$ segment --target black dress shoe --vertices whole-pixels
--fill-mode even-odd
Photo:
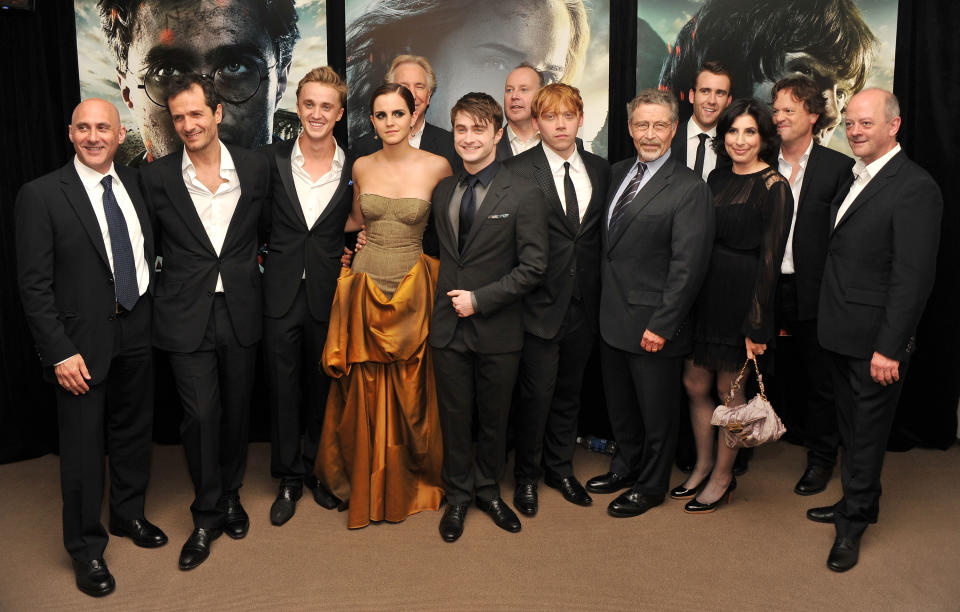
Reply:
[[[817,494],[825,490],[832,475],[832,467],[817,465],[808,465],[802,476],[795,486],[794,491],[796,494],[805,496]]]
[[[582,506],[587,506],[591,505],[593,500],[587,493],[579,481],[573,476],[560,477],[554,474],[546,473],[544,477],[544,481],[546,485],[552,488],[560,490],[564,498],[571,503]]]
[[[302,487],[295,484],[281,484],[277,497],[271,506],[270,515],[271,524],[278,526],[282,525],[288,521],[295,513],[297,501],[302,497]]]
[[[672,499],[679,500],[687,500],[695,497],[706,484],[709,480],[712,473],[710,473],[699,482],[696,486],[688,488],[682,483],[671,490],[669,494]]]
[[[537,514],[538,508],[538,495],[536,483],[523,483],[516,486],[513,500],[515,508],[520,512],[528,516],[533,516]]]
[[[608,514],[614,517],[621,518],[633,517],[642,514],[648,510],[663,503],[665,497],[661,496],[644,495],[634,491],[628,491],[620,495],[611,502],[608,506]]]
[[[310,474],[304,478],[304,483],[311,492],[316,503],[322,507],[329,510],[338,508],[342,511],[346,509],[346,505],[338,498],[329,491],[314,475]]]
[[[439,526],[439,530],[442,537],[446,542],[455,542],[462,534],[465,517],[468,509],[468,505],[464,504],[458,505],[448,505],[440,522]]]
[[[860,542],[860,537],[839,537],[838,535],[830,551],[827,562],[827,567],[836,572],[844,572],[850,569],[856,565],[858,561]]]
[[[816,522],[833,524],[835,521],[835,506],[828,506],[811,508],[807,510],[806,515],[809,520]]]
[[[241,539],[247,535],[249,527],[249,517],[240,502],[238,493],[234,492],[224,496],[222,500],[222,507],[224,512],[223,527],[223,532],[233,539]]]
[[[749,468],[749,461],[752,457],[753,453],[753,448],[741,448],[737,454],[732,469],[733,476],[741,476],[747,472]]]
[[[153,548],[162,546],[167,543],[168,539],[162,530],[148,521],[144,518],[123,521],[111,517],[109,523],[109,530],[110,534],[120,537],[128,537],[138,546],[146,548]]]
[[[606,473],[589,479],[586,484],[586,490],[591,493],[602,494],[613,493],[623,489],[632,487],[636,482],[636,475],[624,475],[611,472]]]
[[[711,503],[706,503],[699,501],[695,497],[689,501],[684,506],[684,512],[691,514],[704,514],[714,512],[721,502],[725,501],[729,504],[732,499],[732,495],[737,486],[737,482],[735,477],[733,477],[725,490],[719,498]]]
[[[81,592],[94,597],[101,597],[112,593],[115,588],[115,580],[102,558],[86,561],[72,560],[77,586]]]
[[[476,500],[476,505],[490,516],[498,527],[507,531],[515,533],[521,531],[521,524],[518,517],[502,499],[498,497],[492,500]]]
[[[209,555],[211,542],[219,537],[222,531],[218,528],[211,529],[195,528],[181,549],[179,560],[179,568],[182,570],[189,570],[198,566],[206,560]]]
[[[687,474],[692,473],[695,467],[695,462],[690,462],[678,460],[675,463],[678,470],[682,472]]]

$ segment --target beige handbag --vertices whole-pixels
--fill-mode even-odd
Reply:
[[[730,392],[723,404],[716,408],[711,419],[711,424],[721,427],[721,436],[729,448],[744,447],[753,447],[779,438],[787,431],[765,395],[762,377],[755,359],[747,359],[735,381],[731,385]],[[759,393],[745,404],[732,407],[728,406],[741,383],[752,360],[759,384]]]

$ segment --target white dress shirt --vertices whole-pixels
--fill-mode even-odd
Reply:
[[[696,123],[692,116],[686,125],[686,164],[691,170],[695,168],[696,155],[699,144],[699,134],[704,133],[709,137],[705,144],[705,155],[702,176],[703,180],[706,180],[712,170],[715,169],[717,162],[717,155],[714,151],[711,142],[716,135],[716,126],[705,132]]]
[[[812,138],[807,148],[798,161],[798,170],[796,176],[791,184],[791,189],[794,203],[792,220],[781,265],[781,274],[791,274],[795,273],[792,244],[800,199],[800,194],[806,166],[813,146]],[[780,174],[789,180],[793,170],[792,165],[783,157],[782,148],[778,155],[778,167]]]
[[[504,135],[507,139],[515,156],[528,150],[539,144],[541,140],[539,132],[535,132],[530,138],[529,140],[523,141],[512,129],[509,123],[507,123]]]
[[[559,198],[565,212],[567,208],[564,183],[565,171],[564,162],[570,162],[570,175],[577,198],[578,212],[578,218],[582,220],[592,196],[592,186],[583,161],[576,148],[570,157],[565,160],[559,155],[547,146],[543,145],[543,149],[550,167]]]
[[[145,255],[144,239],[138,216],[130,198],[112,163],[107,174],[102,174],[85,165],[75,156],[74,165],[90,201],[100,229],[110,267],[113,269],[113,259],[112,244],[103,204],[104,189],[100,181],[108,174],[112,177],[112,190],[123,215],[129,236],[134,258],[139,296],[148,291],[150,270]]]
[[[310,176],[304,168],[304,156],[299,145],[299,137],[293,148],[291,158],[291,166],[296,192],[308,229],[313,227],[316,221],[329,204],[339,185],[345,160],[345,155],[342,149],[335,142],[335,151],[330,170],[315,181]],[[301,278],[306,278],[305,269]]]
[[[220,254],[229,225],[241,195],[241,189],[235,166],[228,149],[220,141],[221,154],[219,175],[223,181],[217,188],[216,192],[212,192],[198,180],[196,169],[187,152],[184,151],[181,169],[183,180],[203,226],[217,254]],[[218,272],[216,292],[224,292],[222,278]]]
[[[425,130],[426,121],[424,121],[416,132],[412,133],[408,136],[409,144],[413,147],[419,149],[421,148],[421,142],[424,130]]]
[[[853,202],[859,195],[874,176],[878,174],[885,164],[901,150],[901,146],[898,143],[894,148],[868,165],[864,165],[862,161],[858,158],[852,170],[855,178],[846,197],[839,208],[834,227],[838,224]]]

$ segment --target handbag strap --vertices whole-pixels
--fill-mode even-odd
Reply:
[[[756,372],[759,389],[759,395],[766,401],[768,401],[766,396],[761,374],[756,360],[748,358],[744,363],[736,379],[731,384],[730,391],[724,402],[724,406],[729,407],[729,403],[733,399],[736,392],[739,388],[747,371],[748,366],[752,361]]]

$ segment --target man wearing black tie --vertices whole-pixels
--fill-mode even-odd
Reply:
[[[272,196],[267,256],[263,276],[264,332],[264,361],[271,414],[271,474],[280,480],[280,490],[270,512],[271,524],[282,525],[293,516],[304,484],[310,489],[317,504],[329,509],[337,506],[337,500],[319,483],[313,473],[330,381],[319,366],[326,339],[331,305],[340,269],[339,257],[344,247],[344,227],[352,205],[353,192],[349,187],[352,161],[338,145],[333,135],[334,126],[343,116],[348,86],[328,65],[309,71],[297,85],[297,110],[303,130],[295,140],[274,144],[262,150],[270,160]]]
[[[16,201],[16,233],[18,278],[21,297],[46,380],[56,382],[63,517],[63,542],[72,559],[78,589],[92,597],[112,593],[116,583],[102,558],[108,537],[100,521],[104,481],[103,464],[107,448],[110,454],[109,533],[130,538],[140,547],[157,547],[167,543],[167,536],[144,518],[144,497],[150,470],[153,393],[152,349],[150,344],[153,241],[150,219],[133,170],[113,165],[113,158],[125,135],[116,107],[105,101],[91,98],[76,106],[68,131],[77,155],[66,166],[22,186]]]
[[[791,76],[777,82],[773,89],[773,119],[782,142],[778,158],[779,172],[789,180],[796,205],[778,280],[776,295],[776,318],[779,327],[791,335],[792,342],[778,346],[778,355],[783,358],[790,351],[796,354],[795,367],[777,369],[778,379],[784,381],[785,397],[798,399],[799,415],[784,409],[783,418],[808,449],[806,469],[793,490],[800,495],[813,495],[826,489],[837,459],[839,437],[827,359],[817,340],[817,307],[827,246],[830,205],[850,175],[853,159],[816,143],[814,134],[819,133],[826,121],[826,98],[814,82],[806,76]]]
[[[190,570],[208,558],[211,542],[223,532],[235,539],[245,537],[250,523],[239,497],[247,456],[250,398],[262,323],[260,279],[257,257],[262,212],[268,204],[269,169],[265,156],[222,143],[217,134],[223,111],[212,79],[191,73],[173,78],[166,99],[175,130],[185,147],[150,164],[141,173],[146,198],[158,231],[163,267],[158,276],[154,313],[154,346],[167,352],[184,411],[180,432],[196,496],[191,506],[194,529],[180,552],[179,568]]]
[[[600,225],[609,177],[609,164],[598,156],[577,149],[576,134],[583,121],[583,102],[578,89],[565,84],[551,84],[538,91],[531,104],[532,115],[543,143],[503,164],[538,186],[545,201],[550,243],[545,283],[524,298],[525,335],[519,376],[520,402],[515,408],[516,441],[514,506],[525,515],[536,515],[538,508],[537,484],[542,474],[547,485],[560,490],[567,502],[587,506],[593,502],[573,473],[572,465],[583,377],[593,346],[597,327],[599,298]]]
[[[716,135],[716,126],[722,112],[732,101],[730,93],[732,85],[730,75],[726,68],[718,62],[704,62],[697,74],[694,85],[688,92],[689,101],[693,108],[693,114],[687,123],[676,132],[671,144],[671,156],[691,169],[705,181],[718,162],[717,155],[709,143]]]
[[[629,488],[609,504],[608,513],[615,517],[634,517],[664,502],[676,443],[682,361],[691,349],[690,325],[685,323],[707,269],[714,237],[714,213],[710,190],[702,179],[673,157],[669,145],[677,129],[677,102],[671,93],[647,88],[628,104],[629,129],[638,157],[614,164],[602,225],[600,325],[604,389],[617,448],[608,473],[589,479],[586,489],[594,493],[610,493]]]
[[[442,478],[448,505],[438,528],[444,540],[451,543],[461,536],[470,499],[504,530],[517,533],[522,527],[515,513],[501,500],[499,484],[505,465],[506,432],[510,401],[524,340],[523,297],[542,283],[547,264],[547,226],[543,199],[536,186],[505,168],[496,159],[496,145],[502,135],[502,111],[498,103],[486,93],[470,93],[461,98],[451,111],[456,148],[463,161],[464,173],[446,178],[437,185],[432,196],[432,214],[439,244],[440,263],[434,307],[430,327],[430,343],[433,348],[443,446]],[[477,434],[476,453],[470,437],[475,421]]]
[[[881,489],[880,475],[886,446],[911,354],[916,349],[915,331],[933,285],[943,203],[940,189],[929,174],[905,156],[895,138],[901,124],[898,100],[889,92],[871,87],[855,95],[848,103],[845,122],[847,138],[858,163],[832,203],[829,230],[830,234],[818,310],[818,339],[829,353],[843,453],[841,479],[844,496],[835,505],[808,510],[808,519],[835,524],[836,537],[827,560],[828,569],[842,573],[857,564],[861,538],[869,523],[877,522]]]

